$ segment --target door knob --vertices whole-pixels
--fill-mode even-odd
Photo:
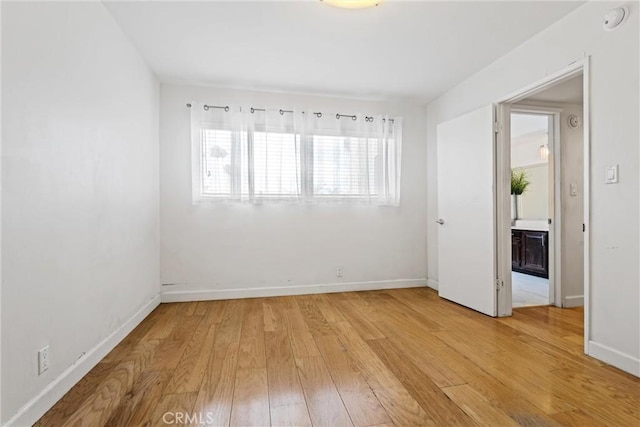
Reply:
[[[435,221],[437,223],[441,225],[443,225],[445,223],[443,219],[439,219]]]

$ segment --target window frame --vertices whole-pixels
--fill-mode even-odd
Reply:
[[[327,129],[318,129],[312,134],[295,133],[293,127],[289,127],[284,130],[280,128],[271,130],[262,124],[252,129],[235,130],[228,126],[223,126],[219,123],[208,122],[200,123],[199,131],[192,138],[192,143],[198,149],[192,149],[193,199],[194,203],[209,202],[232,202],[243,201],[258,202],[262,200],[278,200],[285,202],[315,201],[320,202],[340,201],[355,203],[376,200],[380,198],[381,184],[377,182],[378,177],[375,168],[383,168],[381,153],[377,153],[378,159],[368,164],[374,168],[373,180],[369,174],[370,194],[317,194],[314,187],[314,163],[316,151],[313,137],[356,138],[368,140],[372,138],[355,131],[347,131],[343,132]],[[255,132],[274,133],[292,133],[298,141],[300,151],[296,167],[300,177],[299,193],[295,194],[255,194],[255,165],[254,136]],[[247,189],[245,193],[242,183],[238,192],[236,183],[234,188],[233,172],[230,187],[230,193],[211,193],[205,191],[205,163],[206,159],[204,134],[207,130],[220,131],[227,131],[231,133],[231,148],[238,147],[246,140]],[[236,167],[242,167],[241,163],[235,165],[232,157],[230,164],[232,172]]]

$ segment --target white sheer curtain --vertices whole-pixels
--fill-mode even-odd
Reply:
[[[398,206],[400,200],[402,121],[400,117],[335,114],[316,112],[312,109],[298,110],[287,110],[264,107],[239,107],[217,108],[192,104],[193,199],[197,202],[212,200],[259,203],[270,202],[326,203],[362,203],[378,205]]]

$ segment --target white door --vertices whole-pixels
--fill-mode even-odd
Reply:
[[[438,201],[439,291],[440,296],[490,316],[497,316],[495,240],[495,196],[494,161],[495,157],[494,106],[490,105],[438,125],[437,131],[438,179]]]

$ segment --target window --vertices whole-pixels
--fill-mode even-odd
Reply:
[[[332,196],[353,197],[362,197],[377,196],[377,191],[375,177],[376,173],[377,149],[377,140],[370,138],[359,138],[313,135],[313,194],[320,197]]]
[[[193,121],[194,201],[219,200],[247,201],[257,203],[269,201],[302,201],[311,203],[322,201],[345,202],[360,202],[383,205],[399,205],[401,120],[382,117],[350,116],[340,122],[340,116],[323,119],[316,115],[311,119],[302,112],[273,113],[269,109],[256,112],[233,115],[231,111],[215,112],[217,119],[210,114],[195,113],[196,117]]]
[[[284,197],[297,197],[301,196],[300,147],[300,137],[291,133],[263,132],[253,132],[253,159],[254,193],[259,196]]]
[[[202,159],[203,163],[202,186],[202,192],[204,196],[222,196],[231,194],[231,163],[232,141],[232,135],[231,131],[211,129],[204,129],[202,132]]]

